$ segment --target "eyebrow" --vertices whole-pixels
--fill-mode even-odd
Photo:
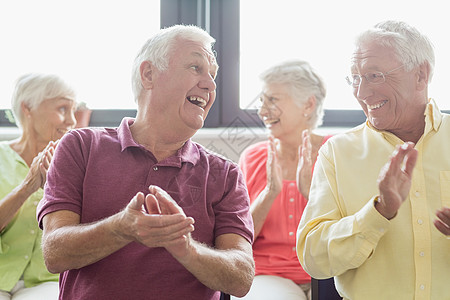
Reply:
[[[279,93],[267,94],[263,92],[261,92],[261,95],[269,98],[271,97],[272,98],[281,96],[285,94],[286,93]]]
[[[208,56],[207,56],[203,53],[195,51],[191,53],[191,56],[198,57],[196,58],[206,59],[210,64],[210,65],[214,67],[215,74],[216,73],[218,72],[219,65],[218,67],[217,61],[214,55],[209,53],[208,52]]]

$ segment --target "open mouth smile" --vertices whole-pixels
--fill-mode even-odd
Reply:
[[[368,109],[371,110],[375,110],[380,108],[386,104],[389,101],[385,100],[381,102],[376,104],[370,105],[368,105]]]
[[[196,96],[190,96],[186,99],[191,103],[199,107],[204,109],[206,106],[208,102],[204,99],[200,97]]]

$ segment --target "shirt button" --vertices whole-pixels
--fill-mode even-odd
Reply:
[[[30,230],[30,234],[34,235],[35,234],[35,230]]]
[[[27,256],[26,254],[24,257],[25,260],[28,260],[29,258],[28,254]]]
[[[289,200],[290,202],[294,202],[294,198],[290,198]]]
[[[424,252],[419,252],[419,254],[422,258],[424,256]]]
[[[292,219],[293,217],[293,215],[289,215],[289,219]]]
[[[294,251],[296,251],[296,247],[292,247],[292,251],[296,252]]]
[[[295,183],[291,183],[289,184],[291,187],[295,186]]]
[[[155,165],[153,168],[154,171],[157,171],[158,169],[157,165],[156,167]]]
[[[289,236],[293,236],[294,233],[293,232],[289,232]]]
[[[422,219],[418,219],[417,221],[419,225],[422,225],[423,224],[423,220]]]
[[[419,197],[420,196],[420,192],[416,191],[415,194],[416,197]]]
[[[420,285],[420,289],[423,290],[425,289],[425,286],[424,285]]]
[[[35,207],[36,206],[38,205],[38,201],[34,201],[33,203]]]

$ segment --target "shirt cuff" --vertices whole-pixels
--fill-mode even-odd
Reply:
[[[388,220],[377,211],[374,205],[377,200],[377,197],[373,197],[368,202],[356,215],[356,221],[360,229],[361,234],[367,239],[370,243],[377,244],[379,240],[385,233],[389,229],[390,225],[390,221]]]

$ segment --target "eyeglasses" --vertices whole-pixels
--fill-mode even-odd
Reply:
[[[405,66],[403,65],[384,73],[382,72],[370,72],[363,75],[357,74],[352,74],[346,77],[346,80],[348,84],[354,87],[358,87],[362,81],[362,77],[364,77],[369,83],[374,84],[381,84],[385,82],[386,78],[386,76],[395,71],[400,69],[401,68]]]

